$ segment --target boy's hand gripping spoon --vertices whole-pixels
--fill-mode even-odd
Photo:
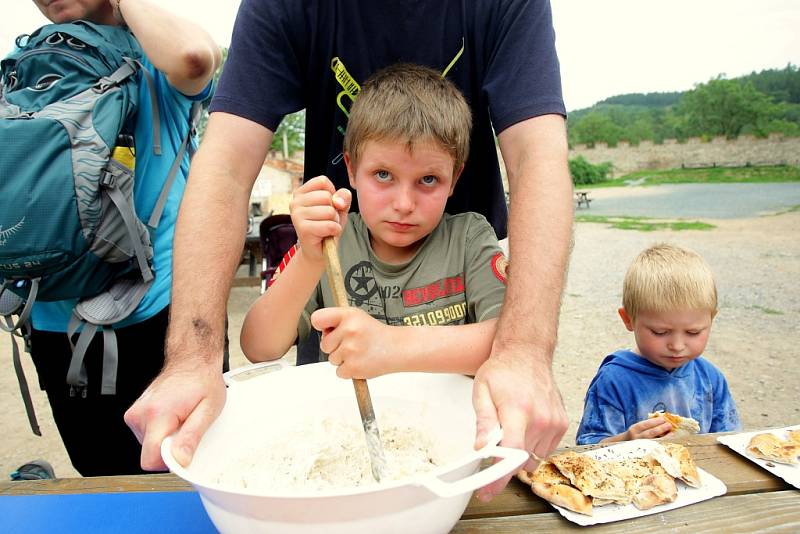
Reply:
[[[364,430],[370,459],[373,476],[378,483],[384,477],[386,466],[386,460],[376,421],[370,394],[366,380],[353,378],[353,383]],[[328,237],[323,240],[323,246],[328,279],[337,307],[348,307],[349,303],[346,295],[341,267],[336,244],[334,237]]]

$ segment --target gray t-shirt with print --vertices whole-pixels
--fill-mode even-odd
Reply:
[[[346,292],[351,306],[360,308],[382,322],[392,325],[454,325],[480,322],[499,316],[505,292],[506,262],[492,227],[482,215],[469,212],[456,215],[445,215],[410,261],[399,265],[387,264],[377,258],[371,248],[368,230],[359,214],[351,212],[339,244],[339,251]],[[326,277],[324,275],[302,313],[298,329],[299,339],[305,339],[311,327],[310,316],[315,310],[336,305]]]

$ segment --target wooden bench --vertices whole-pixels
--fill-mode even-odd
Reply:
[[[575,191],[577,206],[579,209],[584,204],[586,208],[590,208],[590,202],[594,199],[588,198],[588,192],[584,191]]]

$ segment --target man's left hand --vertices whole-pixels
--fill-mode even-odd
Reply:
[[[476,449],[485,446],[488,433],[497,426],[501,426],[503,431],[502,446],[527,450],[531,455],[531,459],[524,468],[531,471],[557,447],[568,426],[568,420],[561,396],[554,381],[550,365],[550,355],[536,354],[531,347],[522,345],[511,348],[499,349],[496,344],[489,359],[481,366],[476,375],[473,391],[473,404],[477,418]],[[509,475],[479,490],[478,497],[484,501],[490,500],[504,488],[513,475]]]

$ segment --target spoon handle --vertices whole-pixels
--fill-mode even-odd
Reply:
[[[353,378],[353,383],[367,443],[368,450],[370,458],[373,477],[379,483],[385,472],[386,462],[369,390],[366,380]],[[339,307],[348,307],[349,303],[345,289],[343,276],[336,243],[333,237],[323,239],[323,247],[329,284],[333,294],[335,303]]]

